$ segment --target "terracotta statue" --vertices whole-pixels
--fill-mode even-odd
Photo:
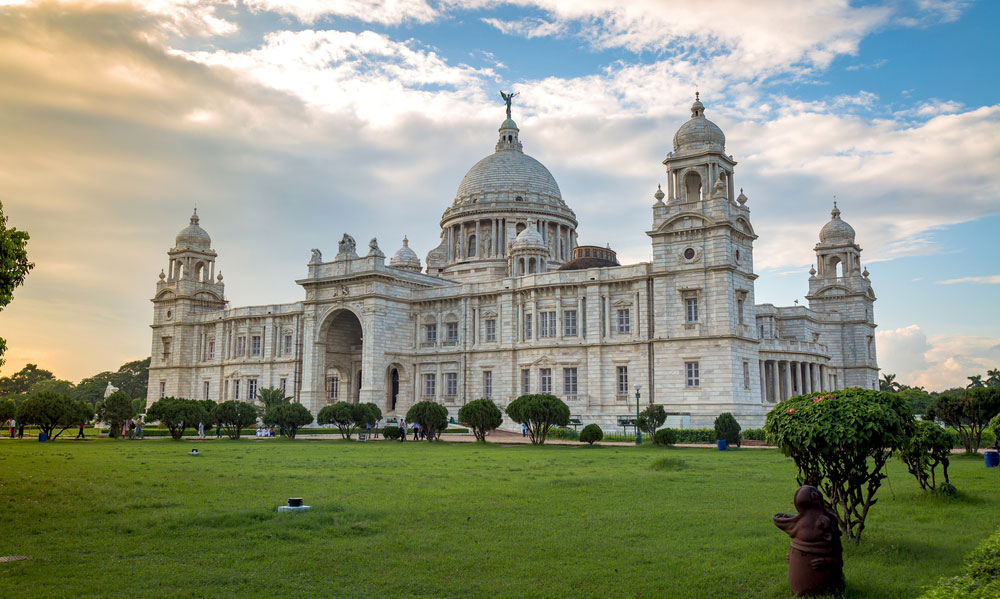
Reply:
[[[794,502],[798,515],[775,513],[773,520],[776,526],[784,531],[792,538],[787,556],[789,584],[792,592],[800,596],[835,593],[843,589],[844,585],[841,534],[836,516],[825,509],[821,492],[813,486],[803,485],[795,492]]]

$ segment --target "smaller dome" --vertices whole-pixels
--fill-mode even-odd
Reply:
[[[855,231],[852,226],[840,218],[841,213],[834,202],[834,207],[831,213],[831,220],[821,228],[819,236],[821,243],[837,243],[842,242],[855,243]]]
[[[190,224],[178,233],[175,242],[175,249],[211,250],[211,239],[207,232],[199,226],[199,220],[196,207],[190,219]]]
[[[393,256],[390,260],[390,266],[395,268],[420,272],[422,268],[419,258],[415,252],[408,246],[408,239],[404,236],[402,246]]]
[[[518,130],[516,123],[512,119],[508,118],[501,123],[500,130],[507,129],[513,129]]]
[[[673,138],[674,151],[691,150],[697,150],[708,147],[722,151],[725,146],[725,136],[721,129],[713,122],[705,118],[703,105],[698,98],[697,92],[696,99],[691,108],[693,117],[678,129]]]
[[[541,235],[537,230],[535,226],[535,221],[529,221],[528,226],[518,234],[511,246],[511,251],[522,250],[528,250],[535,249],[545,251],[548,249]]]

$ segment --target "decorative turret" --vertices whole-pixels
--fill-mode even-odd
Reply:
[[[402,242],[402,247],[396,252],[390,260],[389,265],[394,268],[414,272],[420,272],[422,269],[420,260],[416,253],[408,246],[408,240],[405,235]]]
[[[508,263],[510,276],[518,276],[540,272],[546,272],[548,268],[547,256],[548,248],[537,228],[538,224],[533,220],[529,220],[527,225],[517,236],[510,247]]]

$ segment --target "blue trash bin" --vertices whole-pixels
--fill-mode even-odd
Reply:
[[[727,443],[726,439],[718,439],[717,442],[717,446],[719,451],[723,451],[727,449]]]
[[[38,436],[38,441],[41,442],[46,442],[47,440],[47,436],[44,432],[40,432]]]
[[[988,468],[996,467],[1000,466],[1000,454],[996,451],[985,451],[984,457],[985,467]]]

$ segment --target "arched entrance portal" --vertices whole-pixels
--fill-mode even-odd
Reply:
[[[357,316],[349,310],[341,310],[327,319],[326,330],[322,338],[325,346],[325,392],[327,403],[342,401],[357,403],[360,395],[363,337],[363,329]]]
[[[397,407],[400,391],[401,367],[397,364],[392,364],[387,368],[386,379],[386,401],[383,409],[387,412],[394,412]]]

